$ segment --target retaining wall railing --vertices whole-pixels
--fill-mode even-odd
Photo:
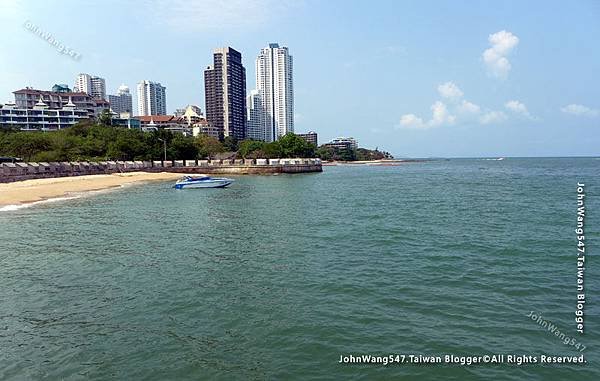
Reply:
[[[37,178],[75,176],[97,174],[107,174],[121,172],[148,171],[156,172],[161,171],[188,173],[198,172],[215,173],[277,173],[322,172],[321,160],[317,158],[306,159],[302,158],[285,159],[240,159],[210,160],[183,160],[161,161],[124,161],[76,162],[30,162],[0,163],[0,182],[7,182]]]

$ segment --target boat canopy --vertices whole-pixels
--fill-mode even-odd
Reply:
[[[208,176],[200,176],[196,177],[192,176],[184,176],[183,179],[189,181],[195,181],[208,180],[211,178]]]

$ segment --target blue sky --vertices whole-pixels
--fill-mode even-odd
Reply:
[[[0,31],[4,41],[0,61],[0,102],[13,100],[12,91],[27,86],[48,90],[55,82],[73,84],[76,73],[85,72],[106,78],[108,92],[113,94],[122,82],[134,90],[140,79],[156,80],[167,87],[168,112],[191,103],[204,108],[203,69],[211,63],[213,47],[231,46],[242,52],[247,72],[248,91],[254,87],[254,60],[260,49],[273,41],[289,47],[294,60],[296,132],[318,131],[320,143],[337,136],[354,136],[361,146],[385,149],[399,156],[428,157],[600,155],[600,23],[600,1],[559,2],[555,1],[412,1],[214,0],[198,1],[166,0],[85,2],[69,0],[59,2],[0,0]],[[25,28],[26,21],[36,25],[81,55],[78,61],[71,58]]]

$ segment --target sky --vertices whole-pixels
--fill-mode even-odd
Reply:
[[[14,100],[13,91],[29,86],[46,90],[56,83],[73,85],[76,74],[84,72],[105,78],[108,94],[114,94],[121,83],[129,86],[134,96],[137,83],[145,78],[166,85],[168,113],[192,103],[204,108],[203,70],[212,62],[212,52],[215,47],[230,46],[241,52],[247,72],[247,92],[255,87],[254,61],[260,50],[273,41],[289,48],[294,60],[295,131],[299,133],[314,130],[319,134],[319,144],[338,136],[354,136],[361,147],[385,149],[398,157],[593,156],[600,156],[600,1],[425,1],[373,0],[369,1],[263,0],[157,0],[84,2],[72,0],[0,0],[0,29],[3,47],[0,57],[0,103]],[[52,35],[57,47],[30,30],[35,27]]]

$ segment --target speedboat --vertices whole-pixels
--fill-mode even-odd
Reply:
[[[222,188],[227,186],[231,184],[235,180],[227,178],[215,178],[208,176],[201,176],[197,177],[189,176],[185,176],[178,180],[174,186],[174,188],[178,189],[199,188]]]

